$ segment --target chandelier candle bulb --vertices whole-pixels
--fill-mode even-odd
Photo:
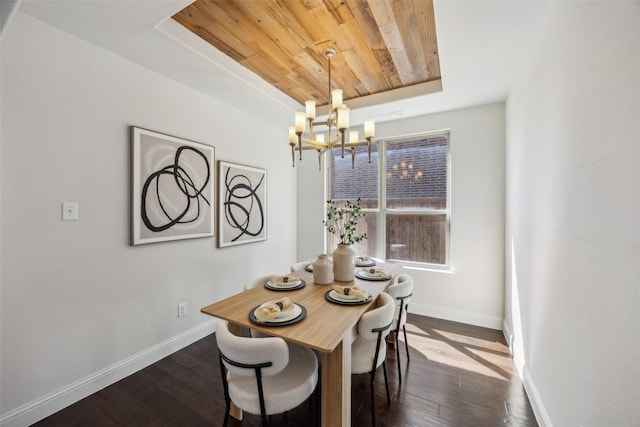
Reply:
[[[359,131],[355,130],[353,130],[349,132],[349,142],[358,142],[359,138]]]
[[[309,119],[315,119],[316,115],[316,102],[312,100],[310,100],[305,102],[306,112],[306,118]]]
[[[321,133],[316,135],[316,141],[320,143],[324,143],[325,141],[325,134],[323,133]]]
[[[295,112],[295,132],[298,138],[299,156],[299,160],[302,161],[302,136],[304,132],[306,123],[306,117],[304,112]]]
[[[367,139],[371,138],[375,136],[375,123],[373,119],[366,119],[364,122],[364,135]]]
[[[289,132],[289,143],[292,144],[296,144],[297,142],[297,138],[295,132],[295,127],[293,126],[291,126],[288,128]]]
[[[340,89],[333,89],[331,92],[331,98],[332,109],[336,109],[342,106],[343,102],[343,91]]]
[[[341,130],[344,130],[349,128],[349,108],[344,105],[342,105],[337,111],[337,128]]]
[[[304,132],[305,128],[306,120],[305,113],[303,112],[296,112],[295,115],[295,133],[297,134],[301,134]]]

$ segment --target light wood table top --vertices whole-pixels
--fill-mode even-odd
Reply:
[[[390,284],[391,280],[379,281],[364,280],[357,278],[352,282],[333,282],[343,286],[356,285],[370,293],[373,297],[370,303],[359,305],[342,305],[331,303],[325,299],[325,293],[333,289],[332,285],[314,285],[313,274],[304,270],[292,273],[306,282],[306,286],[300,289],[288,291],[273,291],[261,285],[202,308],[202,312],[228,321],[232,325],[260,330],[270,335],[280,337],[288,341],[300,344],[322,352],[323,373],[322,378],[322,426],[350,425],[350,345],[354,335],[355,327],[362,314],[375,307],[377,296]],[[249,319],[249,314],[253,308],[267,301],[279,299],[286,296],[294,303],[304,306],[307,311],[306,318],[299,322],[286,326],[268,326],[256,324]],[[400,271],[401,265],[379,263],[375,268],[383,268],[393,277]]]

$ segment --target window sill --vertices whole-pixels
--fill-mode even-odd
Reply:
[[[420,267],[413,265],[403,265],[402,269],[403,268],[407,270],[413,270],[422,271],[426,273],[430,273],[441,274],[449,276],[456,274],[450,267],[441,268],[427,267]]]
[[[456,273],[450,266],[442,267],[438,267],[415,264],[408,263],[404,263],[399,261],[395,261],[395,263],[403,265],[403,269],[410,270],[419,271],[429,273],[441,274],[446,275],[452,275]]]

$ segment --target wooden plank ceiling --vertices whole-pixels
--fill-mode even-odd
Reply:
[[[379,93],[441,79],[432,0],[197,0],[172,17],[179,23],[233,59],[300,103],[312,99],[322,106],[328,102],[328,63],[322,52],[328,48],[336,48],[337,54],[331,61],[331,87],[343,89],[345,100]]]

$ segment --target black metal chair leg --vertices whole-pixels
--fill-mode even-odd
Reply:
[[[229,416],[230,410],[230,402],[226,401],[226,406],[224,418],[223,427],[227,427],[228,425]]]
[[[375,398],[374,386],[375,374],[375,370],[373,370],[370,374],[370,381],[371,401],[371,405],[372,427],[376,427],[376,419]]]
[[[386,366],[386,362],[383,362],[382,364],[385,382],[385,384],[387,399],[388,404],[390,407],[390,394],[388,384],[388,380]]]
[[[396,355],[398,370],[398,375],[399,383],[402,383],[401,367],[400,360],[400,353],[398,340],[399,334],[399,329],[396,333]],[[405,337],[405,344],[406,342],[406,335]]]
[[[223,427],[227,427],[229,418],[231,401],[228,389],[228,386],[226,374],[226,370],[223,363],[221,354],[219,357],[219,362],[221,377],[223,384],[223,389],[226,408],[225,407],[225,412],[223,424]]]
[[[406,330],[406,328],[403,324],[403,330],[405,342],[405,347],[407,355],[407,362],[411,361],[410,360],[408,345],[407,335]]]

